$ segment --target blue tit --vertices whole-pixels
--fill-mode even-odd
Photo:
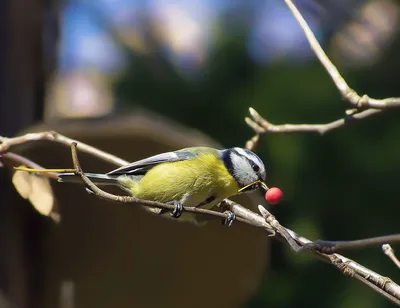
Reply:
[[[106,174],[85,173],[96,185],[116,185],[135,197],[141,199],[175,204],[174,217],[180,216],[183,207],[198,207],[210,209],[219,203],[224,199],[240,193],[252,191],[261,187],[267,190],[268,188],[265,183],[266,175],[265,167],[261,159],[254,153],[246,149],[236,147],[222,150],[206,147],[193,147],[157,155],[125,165]],[[76,182],[81,180],[73,173],[60,173],[59,182]],[[181,220],[193,220],[193,214],[183,213]],[[164,214],[166,210],[145,207],[155,213]]]

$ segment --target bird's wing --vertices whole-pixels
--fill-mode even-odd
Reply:
[[[126,174],[130,175],[137,174],[143,174],[156,165],[167,162],[172,162],[181,161],[185,160],[190,159],[198,155],[197,151],[186,151],[189,149],[185,149],[173,152],[169,152],[149,157],[126,165],[107,173],[109,175],[115,175]]]

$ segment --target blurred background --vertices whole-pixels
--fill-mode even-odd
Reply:
[[[145,0],[2,0],[0,6],[0,135],[11,136],[26,131],[53,129],[100,147],[129,160],[185,146],[205,144],[224,147],[243,146],[254,133],[243,121],[250,105],[273,123],[323,123],[342,117],[348,104],[342,100],[332,81],[313,55],[300,28],[283,1],[279,0],[193,0],[189,1]],[[183,306],[236,307],[391,307],[387,300],[314,258],[293,253],[283,243],[268,240],[262,232],[238,224],[224,231],[218,223],[201,229],[151,217],[142,211],[133,212],[125,206],[100,205],[78,187],[54,187],[62,222],[57,224],[37,213],[15,193],[10,180],[11,171],[0,172],[0,307],[179,307]],[[333,131],[323,137],[312,134],[267,135],[256,151],[267,165],[267,185],[281,187],[285,195],[284,203],[272,209],[282,224],[311,239],[347,240],[387,234],[398,233],[400,154],[400,111],[392,110],[350,126]],[[379,98],[400,95],[398,72],[400,68],[399,2],[392,0],[297,0],[298,6],[326,51],[352,87],[359,93]],[[345,254],[371,269],[399,281],[400,274],[380,249],[376,248]],[[46,167],[69,167],[70,161],[68,148],[53,149],[47,144],[19,150]],[[87,169],[106,170],[113,168],[85,157]]]

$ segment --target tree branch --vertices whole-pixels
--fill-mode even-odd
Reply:
[[[322,48],[309,26],[300,12],[291,0],[284,0],[301,27],[314,53],[329,74],[344,99],[346,100],[356,108],[361,109],[365,108],[384,109],[395,108],[400,107],[400,98],[391,98],[377,99],[371,98],[367,95],[360,96],[358,93],[349,86],[336,67],[331,61]]]
[[[67,137],[63,135],[53,131],[47,131],[45,132],[33,133],[25,134],[25,135],[13,138],[8,138],[0,136],[0,154],[1,154],[7,151],[11,148],[18,145],[34,141],[43,140],[56,142],[65,145],[69,147],[74,142],[78,143],[81,151],[92,155],[98,158],[111,163],[121,166],[129,163],[129,162],[109,153],[100,150],[92,146],[82,143],[80,143],[76,140]]]
[[[320,258],[336,267],[344,275],[358,280],[380,294],[400,306],[400,286],[395,283],[389,278],[383,276],[361,265],[354,261],[339,254],[334,253],[329,255],[318,251],[314,249],[308,251],[310,251]],[[259,205],[259,209],[267,222],[270,223],[274,230],[282,235],[281,239],[284,238],[291,248],[298,252],[307,251],[309,247],[313,247],[313,242],[297,234],[291,230],[282,226],[273,215],[272,215],[263,207]],[[297,250],[290,242],[290,238],[297,242]]]
[[[386,109],[396,108],[400,107],[400,98],[396,97],[380,99],[372,98],[365,94],[361,96],[353,89],[349,86],[336,67],[328,57],[316,38],[309,26],[300,12],[291,0],[284,0],[301,27],[307,39],[312,50],[331,78],[344,99],[349,102],[353,109],[346,110],[346,116],[331,122],[323,124],[289,124],[275,125],[271,123],[258,114],[253,108],[249,109],[251,118],[247,117],[245,119],[246,123],[256,132],[256,136],[252,137],[246,144],[246,148],[250,149],[254,149],[259,141],[259,136],[268,133],[283,133],[306,132],[317,133],[322,135],[333,130],[344,126],[356,120],[364,119],[380,112]]]
[[[306,132],[313,132],[322,135],[330,131],[357,121],[381,112],[381,110],[377,109],[369,109],[362,111],[358,113],[347,115],[341,119],[331,122],[323,124],[287,124],[275,125],[271,123],[265,119],[253,108],[249,108],[249,112],[252,118],[252,119],[246,117],[245,120],[248,125],[258,134],[271,133],[283,133]]]
[[[312,243],[313,248],[310,246],[311,249],[316,249],[321,252],[328,254],[340,251],[349,250],[353,250],[371,247],[374,247],[388,243],[396,244],[394,243],[400,243],[400,234],[394,234],[388,235],[357,240],[341,241],[334,241],[318,240]]]
[[[260,140],[260,136],[269,133],[277,133],[281,134],[302,132],[315,133],[322,135],[333,130],[358,121],[376,114],[383,111],[379,109],[369,109],[353,113],[347,115],[341,119],[335,120],[335,121],[323,124],[287,124],[275,125],[263,118],[255,109],[250,107],[249,112],[252,118],[245,117],[246,124],[253,129],[257,134],[247,141],[245,146],[247,149],[254,150],[257,146]]]
[[[398,258],[396,256],[393,248],[388,244],[384,244],[383,246],[382,244],[382,249],[384,253],[388,256],[395,265],[400,269],[400,262]]]
[[[18,166],[22,165],[33,169],[39,169],[37,170],[44,169],[42,170],[46,169],[27,158],[11,152],[9,152],[0,155],[0,160],[4,160],[5,161],[9,164],[13,166],[18,165]],[[58,178],[57,174],[53,172],[43,172],[42,174],[43,176],[57,180]],[[1,143],[0,146],[1,148]]]
[[[307,251],[333,265],[340,270],[343,274],[359,280],[382,295],[388,298],[395,303],[400,304],[400,286],[389,279],[364,267],[356,262],[341,255],[337,254],[324,254],[314,249],[310,250],[311,241],[297,234],[293,231],[281,225],[266,209],[261,206],[259,208],[262,216],[230,200],[224,200],[221,206],[227,208],[236,214],[237,221],[256,227],[261,228],[271,236],[278,235],[273,237],[286,243],[296,252]],[[13,138],[5,138],[0,136],[0,153],[3,157],[12,153],[6,153],[6,150],[16,145],[41,140],[47,140],[61,143],[65,145],[71,146],[72,156],[76,171],[90,192],[101,198],[116,202],[135,204],[172,210],[174,209],[174,205],[147,200],[143,200],[130,196],[124,196],[114,195],[104,191],[97,187],[85,174],[80,166],[76,151],[77,146],[82,149],[87,153],[119,166],[127,163],[122,159],[93,147],[80,142],[78,143],[71,139],[54,132],[45,132],[41,133],[29,134]],[[203,209],[192,207],[184,207],[184,211],[221,219],[226,219],[226,214],[216,211]],[[33,163],[32,163],[35,168],[43,168]],[[73,142],[68,143],[69,140]]]

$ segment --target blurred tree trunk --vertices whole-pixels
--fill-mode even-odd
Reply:
[[[1,0],[0,6],[0,135],[11,136],[41,118],[46,80],[54,65],[55,37],[44,33],[45,25],[52,13],[51,4],[45,0]],[[12,202],[14,195],[13,189],[8,189],[11,184],[7,172],[0,172],[0,296],[6,297],[13,307],[34,307],[32,296],[36,287],[31,287],[38,282],[32,279],[32,273],[40,269],[32,266],[32,262],[36,257],[36,243],[40,240],[38,232],[39,221],[29,208],[13,206]],[[44,49],[48,50],[46,55]],[[49,52],[54,54],[49,56]]]

